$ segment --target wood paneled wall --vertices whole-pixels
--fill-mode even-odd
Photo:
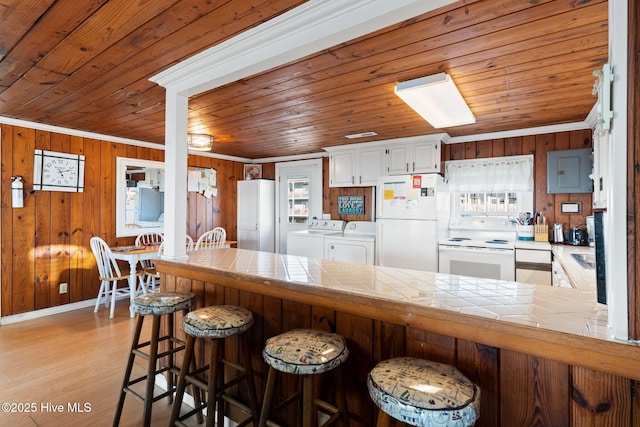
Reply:
[[[534,211],[543,213],[550,224],[556,222],[564,224],[565,230],[572,227],[586,228],[586,222],[585,217],[592,214],[592,194],[547,194],[547,152],[552,151],[593,147],[591,130],[573,131],[462,143],[444,145],[442,151],[442,161],[534,154],[535,178],[535,185]],[[323,159],[324,191],[323,212],[330,212],[332,219],[372,221],[371,200],[372,195],[370,187],[339,188],[329,188],[329,159]],[[337,199],[338,195],[365,195],[365,215],[338,215],[337,208]],[[581,210],[580,214],[569,215],[560,213],[560,202],[580,202]]]
[[[565,230],[574,227],[586,228],[586,222],[585,217],[592,214],[592,194],[547,194],[547,152],[552,151],[585,148],[593,148],[591,129],[529,136],[498,139],[445,145],[442,151],[443,160],[457,160],[509,156],[534,154],[534,192],[534,210],[545,215],[549,224],[558,223],[563,223]],[[562,202],[581,202],[581,214],[561,214],[560,207]]]
[[[97,268],[88,242],[92,236],[102,236],[111,246],[132,245],[134,238],[115,238],[115,186],[116,156],[163,161],[165,151],[115,143],[2,124],[0,128],[1,142],[1,240],[0,293],[1,315],[7,316],[95,298],[99,287]],[[242,163],[197,156],[189,156],[189,165],[217,169],[219,197],[208,199],[196,193],[189,193],[186,205],[188,216],[187,232],[194,238],[216,226],[226,227],[229,240],[236,240],[236,181],[243,171]],[[86,155],[84,193],[32,191],[33,177],[33,159],[35,148]],[[23,176],[25,183],[24,208],[11,208],[11,176]],[[68,282],[68,294],[59,294],[59,283]]]
[[[96,266],[89,245],[89,239],[95,235],[101,236],[112,246],[133,244],[133,238],[115,238],[115,157],[126,157],[164,161],[164,151],[109,142],[1,124],[2,147],[1,248],[2,252],[0,300],[2,317],[94,298],[99,286]],[[544,213],[550,223],[563,222],[566,228],[585,225],[584,217],[591,214],[591,194],[565,194],[547,195],[546,190],[546,153],[553,150],[592,147],[591,131],[574,131],[550,134],[445,145],[442,160],[453,160],[529,154],[535,154],[535,209]],[[219,196],[209,199],[195,193],[189,193],[186,205],[188,211],[187,232],[195,239],[205,231],[217,226],[226,227],[229,240],[236,240],[236,183],[243,173],[243,163],[198,156],[189,156],[189,166],[217,169]],[[86,155],[85,193],[31,192],[33,173],[33,153],[36,148]],[[323,158],[324,189],[323,212],[330,212],[333,219],[373,221],[371,187],[351,188],[330,188],[328,184],[328,158]],[[365,215],[337,215],[337,195],[365,195]],[[21,175],[25,181],[25,207],[17,210],[11,207],[11,176]],[[560,214],[560,203],[564,201],[580,201],[583,209],[580,215]],[[263,178],[275,179],[275,163],[264,163]],[[62,281],[69,284],[68,294],[58,294],[59,285]]]

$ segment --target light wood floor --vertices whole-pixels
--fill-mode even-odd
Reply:
[[[127,299],[117,302],[116,313],[113,319],[108,319],[108,311],[102,306],[98,313],[93,313],[93,307],[0,327],[0,401],[4,408],[0,413],[0,426],[24,427],[43,426],[63,427],[110,426],[117,401],[133,332],[134,322],[129,316]],[[137,426],[141,424],[142,404],[129,395],[125,402],[121,426]],[[154,404],[152,426],[168,426],[170,406],[165,399]],[[6,413],[4,407],[4,402],[30,406],[35,405],[34,412]],[[69,412],[69,405],[83,408],[85,404],[89,405],[88,412]],[[150,322],[144,322],[147,336]],[[63,412],[53,412],[61,404]]]

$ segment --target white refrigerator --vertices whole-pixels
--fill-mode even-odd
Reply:
[[[437,174],[420,174],[380,177],[377,182],[376,207],[376,265],[438,272],[438,240],[447,236],[450,207],[450,197],[443,178]]]
[[[275,244],[275,185],[273,180],[255,179],[257,180],[242,180],[237,182],[237,248],[242,249],[247,249],[259,251],[274,252]]]

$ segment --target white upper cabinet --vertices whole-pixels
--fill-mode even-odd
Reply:
[[[384,147],[373,147],[365,149],[359,149],[356,159],[357,163],[358,179],[355,185],[362,186],[375,186],[377,182],[377,177],[384,175],[385,161],[385,151]]]
[[[400,145],[389,147],[386,151],[386,162],[387,166],[386,175],[397,175],[410,173],[409,166],[411,159],[411,144],[400,144]]]
[[[379,176],[421,173],[440,173],[440,157],[441,143],[447,134],[438,134],[419,137],[414,137],[324,148],[330,153],[329,168],[329,187],[348,187],[375,186]]]
[[[356,154],[356,150],[341,150],[333,152],[332,149],[330,156],[329,172],[330,176],[330,181],[329,183],[331,187],[347,187],[355,185],[355,171],[356,163],[355,158]]]
[[[439,173],[441,170],[441,141],[436,141],[417,142],[413,146],[413,173]]]
[[[377,178],[384,174],[385,160],[385,152],[384,147],[378,147],[358,148],[352,149],[348,147],[334,147],[325,149],[330,153],[329,171],[331,187],[345,187],[372,186],[376,185]]]
[[[436,140],[422,141],[404,144],[392,145],[388,146],[387,151],[387,175],[396,175],[418,173],[440,173],[440,152],[441,140]]]

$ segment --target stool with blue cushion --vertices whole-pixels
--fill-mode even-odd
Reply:
[[[183,326],[187,339],[184,358],[178,381],[176,394],[169,425],[185,426],[184,421],[205,408],[207,409],[206,422],[207,427],[213,427],[217,415],[217,426],[225,426],[224,418],[228,410],[227,405],[233,405],[249,416],[236,425],[243,426],[257,422],[260,411],[256,391],[247,334],[254,322],[252,312],[241,307],[228,305],[221,305],[201,308],[190,312],[184,317]],[[197,338],[209,339],[210,345],[210,359],[208,365],[193,369],[194,363],[194,346]],[[203,402],[198,396],[194,396],[195,408],[180,415],[185,389],[188,384],[195,386],[207,393],[207,397]],[[231,336],[237,336],[240,344],[240,364],[224,358],[224,341]],[[246,380],[248,405],[240,401],[228,391],[233,387]],[[240,374],[225,382],[224,374],[226,366],[234,369]],[[206,374],[204,379],[200,374]]]
[[[341,369],[342,363],[348,358],[349,352],[344,339],[341,335],[320,330],[310,329],[297,329],[269,338],[266,342],[263,352],[263,358],[269,366],[267,381],[259,427],[278,425],[271,418],[273,410],[280,409],[296,401],[302,402],[302,420],[295,426],[312,427],[318,427],[317,411],[327,414],[328,418],[321,426],[332,425],[341,420],[343,426],[349,427],[349,420],[346,396]],[[278,373],[294,374],[300,376],[302,384],[301,390],[280,402],[276,408],[271,408],[276,380]],[[334,373],[336,400],[335,405],[314,397],[314,376],[330,371]]]
[[[412,426],[425,427],[445,426],[452,427],[460,427],[473,426],[479,416],[480,394],[479,388],[454,367],[449,365],[411,357],[401,357],[382,361],[369,373],[367,382],[370,395],[375,404],[380,408],[377,427],[390,426],[391,417]]]

